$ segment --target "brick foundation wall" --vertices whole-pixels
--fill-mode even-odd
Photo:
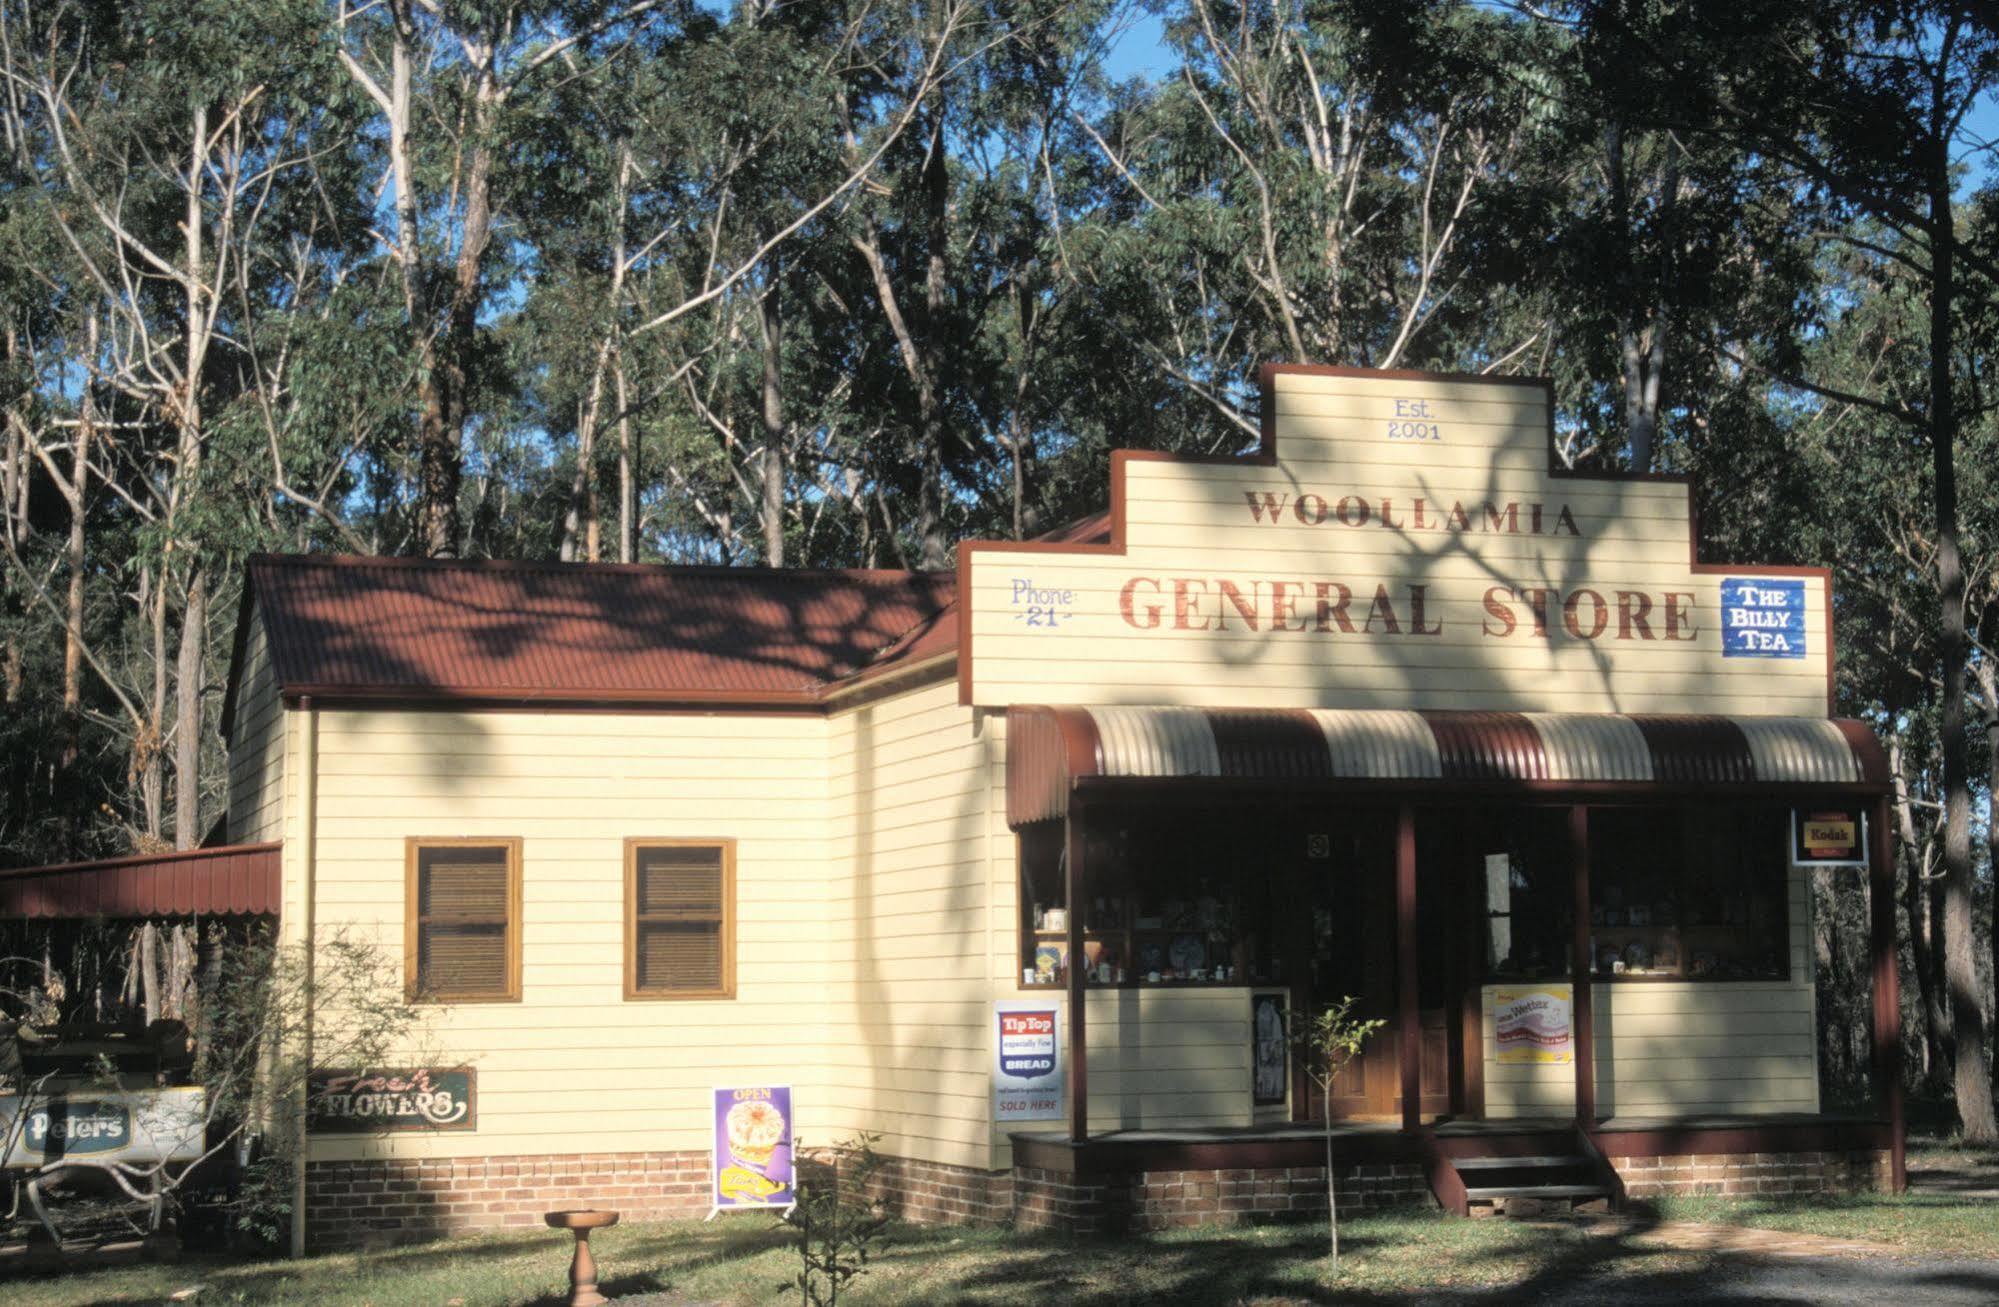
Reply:
[[[1019,1228],[1098,1234],[1213,1224],[1243,1224],[1282,1220],[1326,1211],[1324,1167],[1129,1172],[1074,1175],[1021,1167],[1014,1176],[1014,1219]],[[1432,1201],[1421,1166],[1413,1164],[1381,1164],[1335,1168],[1338,1196],[1343,1212]]]
[[[1611,1156],[1609,1162],[1623,1180],[1628,1198],[1639,1199],[1660,1196],[1720,1195],[1727,1196],[1842,1194],[1888,1191],[1892,1184],[1891,1154],[1885,1150],[1684,1155],[1643,1157]]]
[[[945,1223],[987,1226],[1004,1225],[1013,1217],[1014,1177],[1006,1171],[993,1172],[920,1160],[883,1156],[871,1180],[863,1189],[865,1196],[881,1200],[890,1214],[911,1223]],[[806,1176],[825,1164],[826,1153],[810,1155],[801,1165]]]
[[[705,1214],[709,1206],[709,1153],[701,1151],[312,1162],[307,1169],[307,1238],[314,1249],[415,1241],[472,1231],[541,1226],[544,1212],[563,1208],[598,1207],[615,1209],[633,1221]]]
[[[709,1156],[703,1151],[317,1162],[308,1167],[308,1234],[315,1250],[420,1240],[481,1230],[538,1227],[546,1211],[571,1207],[612,1207],[636,1222],[705,1214],[709,1207]],[[1255,1223],[1324,1213],[1323,1167],[1071,1174],[1025,1167],[1002,1173],[889,1156],[874,1176],[868,1192],[901,1219],[922,1223],[1014,1224],[1024,1229],[1100,1234],[1211,1224]],[[1631,1199],[1673,1195],[1800,1195],[1885,1191],[1890,1184],[1890,1154],[1885,1150],[1610,1157]],[[1339,1201],[1344,1212],[1432,1201],[1422,1167],[1412,1162],[1338,1168]]]

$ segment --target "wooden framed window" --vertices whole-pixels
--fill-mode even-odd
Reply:
[[[520,1001],[521,843],[519,838],[413,839],[407,840],[406,949],[406,986],[410,1001],[447,1003]]]
[[[627,999],[709,999],[734,997],[734,891],[735,845],[733,840],[630,839],[626,840],[626,925],[624,941],[624,992]]]

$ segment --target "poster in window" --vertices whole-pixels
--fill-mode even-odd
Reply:
[[[1253,1105],[1281,1105],[1286,1101],[1290,1075],[1288,1056],[1289,1042],[1286,1015],[1286,996],[1280,993],[1259,993],[1252,996],[1253,1079]]]
[[[785,1209],[795,1204],[791,1090],[786,1086],[716,1088],[713,1092],[713,1125],[711,1183],[712,1216],[716,1212],[749,1209]]]
[[[1493,992],[1494,1016],[1498,1050],[1497,1059],[1500,1064],[1535,1064],[1572,1063],[1574,1056],[1572,1030],[1572,993],[1569,984],[1522,987],[1496,987]]]
[[[1046,1001],[1002,1000],[995,1004],[996,1029],[994,1092],[994,1118],[999,1122],[1061,1119],[1063,1093],[1061,1060],[1059,1051],[1057,1009]]]

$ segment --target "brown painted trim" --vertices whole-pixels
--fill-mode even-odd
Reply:
[[[1302,1133],[1273,1138],[1247,1133],[1237,1138],[1196,1141],[1098,1139],[1080,1143],[1050,1135],[1010,1135],[1014,1165],[1065,1174],[1175,1170],[1270,1169],[1324,1165],[1324,1137]],[[1697,1155],[1737,1155],[1890,1149],[1891,1128],[1886,1122],[1820,1119],[1722,1127],[1692,1125],[1581,1131],[1604,1157],[1644,1158]],[[1527,1126],[1518,1133],[1449,1135],[1426,1128],[1415,1133],[1387,1130],[1337,1136],[1336,1148],[1341,1165],[1422,1161],[1431,1147],[1446,1158],[1544,1155],[1577,1145],[1576,1129],[1551,1130]]]
[[[1891,1149],[1892,1125],[1877,1121],[1813,1121],[1763,1124],[1737,1127],[1664,1126],[1630,1130],[1607,1130],[1600,1127],[1588,1131],[1596,1144],[1609,1157],[1664,1157],[1700,1154],[1735,1154],[1838,1151],[1860,1149]]]
[[[1086,889],[1084,861],[1086,842],[1086,824],[1082,809],[1072,800],[1065,823],[1066,857],[1065,880],[1068,969],[1067,982],[1069,1037],[1070,1138],[1078,1143],[1088,1140],[1088,1068],[1087,1064],[1085,958],[1083,943],[1083,907]]]
[[[398,707],[548,711],[631,711],[649,708],[711,708],[715,706],[820,713],[824,708],[813,692],[667,691],[634,690],[615,696],[585,696],[527,691],[509,693],[466,687],[374,687],[362,692],[336,685],[290,685],[282,693],[288,707],[310,696],[320,707],[365,708]]]
[[[1859,767],[1863,783],[1888,785],[1892,783],[1888,756],[1873,728],[1859,719],[1834,717],[1833,723],[1845,737]]]
[[[1120,555],[1125,553],[1125,465],[1132,460],[1205,465],[1270,466],[1276,464],[1275,377],[1286,374],[1451,382],[1537,388],[1542,392],[1548,427],[1544,448],[1550,479],[1675,483],[1684,486],[1688,513],[1688,560],[1691,575],[1751,574],[1755,576],[1817,578],[1821,584],[1826,656],[1826,716],[1836,713],[1836,650],[1833,625],[1831,571],[1829,567],[1700,562],[1698,508],[1693,477],[1684,473],[1636,473],[1607,470],[1574,470],[1561,467],[1555,455],[1554,426],[1556,403],[1551,378],[1441,373],[1303,364],[1264,364],[1259,370],[1259,448],[1244,455],[1191,455],[1159,451],[1113,450],[1111,464],[1111,541],[1107,544],[1066,544],[1054,541],[961,543],[958,560],[959,680],[961,704],[971,704],[972,650],[969,555],[975,551]]]
[[[1456,1216],[1469,1215],[1469,1201],[1467,1187],[1451,1158],[1445,1154],[1433,1133],[1425,1132],[1423,1136],[1423,1159],[1427,1182],[1432,1194],[1445,1211]]]
[[[1396,821],[1395,888],[1398,1028],[1402,1129],[1414,1132],[1421,1124],[1421,1032],[1417,946],[1417,853],[1413,804],[1406,801],[1398,805]],[[1326,1110],[1330,1116],[1332,1108],[1330,1101]]]
[[[668,838],[628,837],[624,841],[624,914],[622,938],[623,968],[623,996],[626,1001],[660,1001],[729,1000],[736,996],[736,840],[732,837],[710,838]],[[641,988],[638,983],[637,950],[639,928],[637,858],[641,850],[664,847],[716,848],[720,851],[721,898],[720,929],[721,963],[721,987],[707,990],[674,990],[662,988]]]
[[[1594,1073],[1593,961],[1590,957],[1590,902],[1588,808],[1579,804],[1569,808],[1567,824],[1573,895],[1573,913],[1571,974],[1572,994],[1572,1036],[1575,1076],[1575,1114],[1578,1124],[1587,1130],[1596,1123],[1596,1091]]]
[[[519,837],[407,837],[406,842],[406,892],[404,922],[405,964],[405,994],[408,1002],[430,1006],[452,1006],[477,1003],[520,1002],[522,995],[522,882],[523,840]],[[434,997],[424,995],[419,988],[419,948],[420,922],[419,867],[420,853],[428,848],[503,847],[507,854],[507,916],[505,934],[506,964],[505,992],[487,995]]]
[[[1892,1134],[1892,1188],[1898,1194],[1906,1188],[1906,1154],[1899,975],[1895,910],[1896,875],[1888,800],[1876,799],[1870,811],[1869,851],[1870,935],[1873,991],[1872,1014],[1872,1078],[1876,1111],[1884,1111]]]
[[[1259,377],[1266,395],[1270,393],[1272,379],[1278,375],[1303,375],[1371,379],[1431,381],[1499,386],[1529,386],[1551,391],[1552,383],[1549,378],[1517,374],[1440,372],[1406,369],[1381,369],[1355,366],[1296,363],[1266,363],[1259,368]]]

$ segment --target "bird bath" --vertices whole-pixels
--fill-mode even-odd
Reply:
[[[552,1228],[570,1230],[575,1237],[575,1250],[570,1270],[572,1290],[569,1307],[601,1307],[609,1301],[598,1292],[596,1266],[588,1243],[590,1231],[615,1225],[619,1219],[619,1212],[585,1209],[552,1211],[545,1214],[545,1223]]]

